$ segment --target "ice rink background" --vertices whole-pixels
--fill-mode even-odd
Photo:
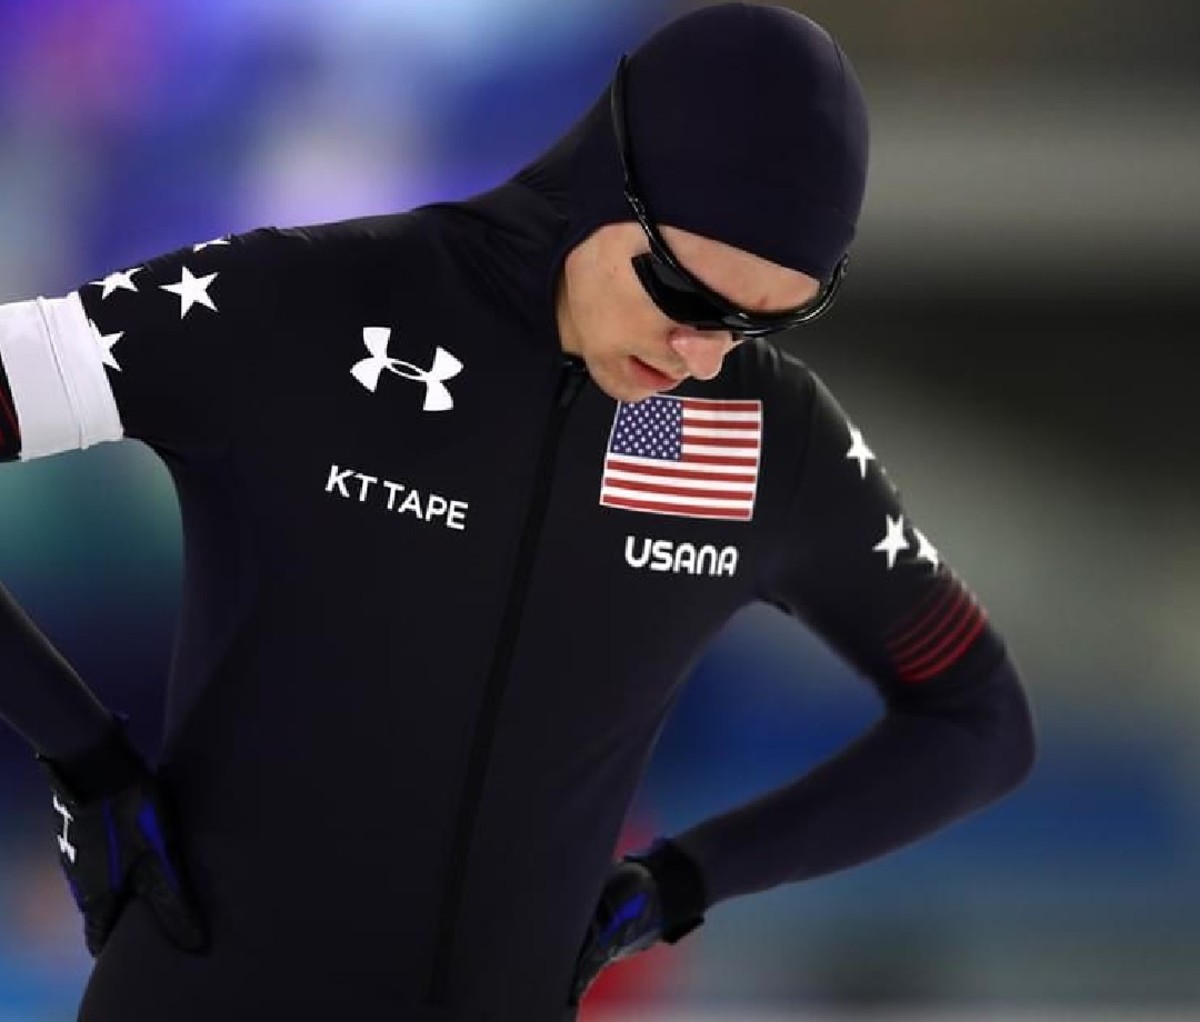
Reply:
[[[826,378],[901,488],[913,516],[976,591],[1009,638],[1034,693],[1043,749],[1029,784],[1000,806],[875,865],[716,908],[705,927],[675,949],[658,949],[604,976],[585,1018],[620,1008],[636,1019],[935,1019],[1200,1018],[1200,472],[1196,468],[1200,237],[1200,7],[1183,1],[1149,0],[1133,10],[1112,0],[1017,0],[1001,5],[814,2],[802,7],[833,31],[856,63],[871,102],[874,145],[870,189],[850,278],[834,315],[786,342]],[[60,293],[118,266],[229,231],[355,216],[470,194],[504,178],[560,132],[601,90],[619,53],[688,4],[648,0],[392,0],[161,0],[0,0],[0,301]],[[179,522],[167,474],[144,447],[120,443],[0,471],[0,577],[108,702],[133,712],[136,735],[153,750],[179,582]],[[866,688],[780,615],[764,610],[739,617],[701,665],[664,738],[630,818],[628,842],[680,827],[792,776],[861,732],[877,709]],[[17,738],[0,731],[0,1019],[67,1019],[88,969],[76,919],[55,864],[41,779]]]

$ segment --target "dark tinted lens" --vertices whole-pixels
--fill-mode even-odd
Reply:
[[[769,336],[813,320],[828,310],[839,290],[848,259],[844,258],[837,266],[831,279],[816,297],[806,305],[787,313],[747,314],[714,300],[685,276],[680,274],[667,262],[650,252],[633,257],[632,263],[644,288],[661,311],[672,320],[704,330],[727,330],[744,338]]]
[[[717,309],[684,278],[678,275],[671,267],[649,254],[641,254],[633,258],[634,268],[645,290],[663,313],[672,320],[702,329],[720,330],[733,329],[725,321],[721,310]]]

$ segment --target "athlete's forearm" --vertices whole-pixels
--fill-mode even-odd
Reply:
[[[704,822],[673,839],[699,865],[704,876],[707,904],[854,866],[917,840],[938,828],[1002,796],[1020,783],[1033,765],[1034,734],[1028,705],[1012,662],[1005,659],[984,684],[951,705],[927,712],[892,712],[849,747],[799,779],[756,800]]]
[[[112,729],[113,717],[13,599],[4,586],[0,583],[0,715],[38,752],[51,759],[70,758],[97,744]]]

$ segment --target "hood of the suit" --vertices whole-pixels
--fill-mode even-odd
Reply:
[[[867,176],[868,136],[866,109],[860,84],[844,52],[824,29],[804,16],[783,8],[728,3],[704,8],[669,23],[631,53],[625,90],[630,150],[643,200],[653,221],[706,236],[825,281],[854,239]],[[518,173],[515,179],[549,197],[565,216],[564,254],[602,225],[634,219],[623,193],[623,180],[607,89],[559,141]]]

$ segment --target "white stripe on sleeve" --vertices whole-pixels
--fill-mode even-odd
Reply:
[[[115,399],[102,362],[100,345],[77,292],[62,298],[36,300],[0,305],[0,356],[11,387],[22,438],[21,460],[87,447],[102,441],[119,439],[124,435]]]

